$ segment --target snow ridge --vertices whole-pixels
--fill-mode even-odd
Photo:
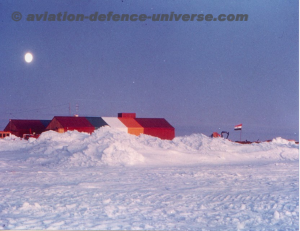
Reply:
[[[18,158],[33,165],[54,166],[58,165],[66,167],[79,166],[89,167],[94,166],[130,166],[177,165],[204,164],[238,163],[260,161],[294,161],[299,159],[298,151],[299,145],[281,138],[276,138],[271,142],[243,145],[239,144],[220,138],[210,138],[202,134],[194,134],[190,136],[178,137],[171,141],[167,140],[162,140],[158,138],[146,135],[134,136],[121,131],[106,127],[96,130],[93,134],[81,133],[74,131],[70,131],[62,134],[51,131],[45,132],[37,139],[32,138],[28,141],[17,139],[12,140],[8,138],[1,140],[0,151],[5,151],[22,152],[22,156]]]

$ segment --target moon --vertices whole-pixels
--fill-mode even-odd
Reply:
[[[24,58],[27,63],[31,63],[33,59],[33,55],[32,54],[28,52],[28,53],[25,54]]]

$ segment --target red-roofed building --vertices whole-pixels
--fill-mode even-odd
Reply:
[[[37,134],[37,135],[42,133],[50,122],[50,120],[25,120],[11,119],[10,121],[5,128],[4,131],[9,132],[14,135],[19,137],[23,137],[24,134]]]
[[[47,130],[53,130],[58,132],[61,133],[68,131],[71,131],[76,130],[79,132],[83,132],[92,133],[95,129],[95,127],[91,124],[87,118],[83,117],[60,116],[59,116],[55,116],[49,124],[46,129]]]

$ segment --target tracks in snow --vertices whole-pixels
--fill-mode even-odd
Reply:
[[[102,167],[62,169],[8,169],[0,175],[2,185],[0,192],[0,221],[3,228],[18,229],[122,229],[213,230],[227,230],[252,229],[256,230],[293,229],[298,226],[299,210],[298,162],[293,162],[279,164],[235,166],[206,166],[139,168],[108,168]]]

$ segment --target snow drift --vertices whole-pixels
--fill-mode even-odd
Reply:
[[[158,138],[146,135],[134,136],[121,131],[106,127],[102,127],[90,135],[86,133],[80,133],[76,131],[70,131],[63,134],[51,131],[45,132],[37,139],[31,138],[27,141],[25,140],[7,138],[0,140],[0,152],[8,152],[19,153],[17,158],[19,162],[30,163],[34,165],[71,167],[76,166],[82,166],[86,167],[107,165],[105,166],[138,166],[171,165],[212,164],[241,163],[260,161],[289,161],[298,160],[299,156],[298,151],[299,145],[281,138],[277,138],[270,142],[256,143],[244,145],[236,143],[220,138],[210,138],[202,134],[194,134],[190,136],[178,137],[171,141],[167,140],[162,140]]]
[[[196,134],[168,141],[145,135],[135,136],[109,128],[101,128],[90,135],[74,131],[61,134],[51,131],[43,133],[38,139],[21,140],[16,137],[0,139],[0,229],[22,229],[77,230],[81,229],[96,230],[264,230],[299,230],[299,183],[298,145],[278,137],[271,142],[243,145],[219,138],[213,139],[201,134]]]

